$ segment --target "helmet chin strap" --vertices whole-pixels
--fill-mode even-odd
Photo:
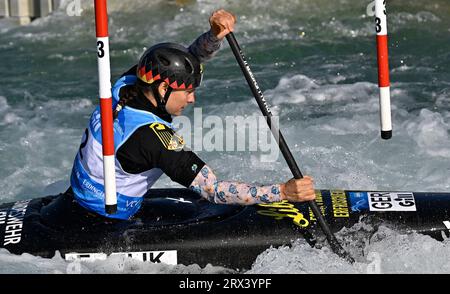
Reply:
[[[173,90],[173,88],[169,86],[168,87],[164,96],[164,97],[161,96],[158,90],[158,88],[160,84],[156,85],[155,84],[151,84],[151,88],[159,109],[162,111],[167,113],[167,111],[165,107],[170,96]]]

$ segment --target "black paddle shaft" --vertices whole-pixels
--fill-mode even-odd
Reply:
[[[259,86],[232,31],[226,37],[233,52],[251,90],[263,114],[266,118],[269,128],[274,136],[278,141],[279,147],[295,179],[301,179],[303,176],[277,124],[273,124],[272,119],[272,114],[270,110]],[[338,255],[345,258],[352,263],[354,262],[353,258],[343,249],[334,235],[331,231],[315,201],[308,201],[310,207],[322,230],[326,236],[329,243],[333,251]]]

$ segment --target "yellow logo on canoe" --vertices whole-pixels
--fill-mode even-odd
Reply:
[[[294,205],[290,203],[286,200],[282,200],[281,202],[277,202],[268,204],[260,204],[257,206],[265,208],[256,212],[261,215],[273,217],[277,220],[280,220],[284,218],[291,218],[294,224],[302,228],[305,228],[309,226],[309,222],[304,216]]]

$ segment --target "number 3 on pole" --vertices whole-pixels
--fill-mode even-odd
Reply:
[[[103,41],[97,41],[98,55],[99,58],[103,58],[105,56],[104,45]]]
[[[378,17],[375,18],[376,26],[376,33],[380,33],[381,31],[381,19]]]

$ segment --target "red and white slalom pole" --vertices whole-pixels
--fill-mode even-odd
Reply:
[[[390,139],[392,135],[391,109],[390,96],[390,82],[389,75],[388,52],[387,22],[386,9],[386,0],[375,0],[375,17],[377,40],[377,49],[378,71],[378,81],[380,92],[380,111],[381,133],[381,137],[384,139]]]
[[[116,179],[115,178],[115,163],[114,146],[113,123],[112,97],[111,86],[110,59],[109,46],[108,25],[107,4],[107,0],[95,0],[95,12],[97,44],[98,67],[99,81],[99,89],[101,116],[102,136],[103,159],[104,171],[105,203],[105,212],[109,214],[114,214],[117,210]]]

